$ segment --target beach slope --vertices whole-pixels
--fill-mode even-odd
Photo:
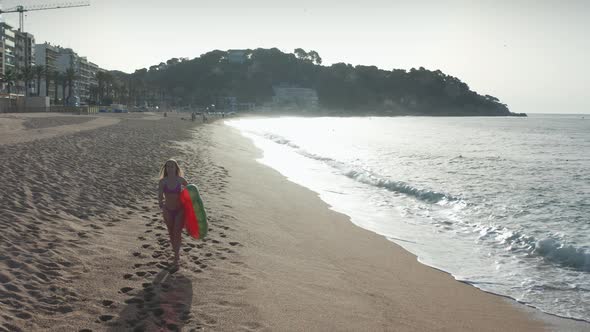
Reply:
[[[291,182],[277,172],[255,161],[261,154],[249,141],[232,128],[218,124],[211,127],[217,164],[225,165],[230,175],[227,191],[234,215],[239,216],[236,224],[245,266],[239,271],[247,277],[247,290],[242,294],[244,301],[255,306],[267,327],[277,331],[295,330],[304,331],[510,331],[539,331],[544,329],[544,325],[505,298],[485,293],[473,287],[456,281],[450,275],[418,263],[416,257],[383,237],[354,226],[346,216],[333,211],[313,192]]]

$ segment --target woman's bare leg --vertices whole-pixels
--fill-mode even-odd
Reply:
[[[168,211],[164,210],[163,209],[162,215],[163,213],[163,218],[167,228],[169,234],[170,240],[171,243],[172,241],[173,222],[173,220],[172,222],[171,217]]]
[[[172,243],[172,237],[174,225],[174,220],[173,222],[172,217],[170,214],[167,210],[163,210],[163,213],[164,221],[166,225],[170,240],[171,245]]]
[[[174,258],[174,263],[177,267],[178,266],[179,260],[179,252],[181,244],[183,223],[184,223],[184,217],[183,213],[179,213],[174,221],[174,225],[172,234],[171,239],[174,251],[175,259]]]
[[[163,212],[164,220],[166,224],[169,236],[169,241],[170,243],[174,253],[175,253],[175,258],[177,255],[178,249],[176,248],[174,235],[175,229],[175,220],[172,220],[172,216],[169,211],[165,210]],[[176,258],[175,261],[176,263]]]

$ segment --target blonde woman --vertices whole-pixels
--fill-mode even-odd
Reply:
[[[176,160],[170,159],[163,164],[160,170],[160,177],[158,189],[158,200],[161,211],[162,210],[164,222],[166,223],[172,248],[174,252],[174,259],[173,268],[176,269],[179,267],[179,254],[181,242],[181,234],[184,224],[184,214],[180,200],[180,193],[188,183],[183,177],[183,173]]]

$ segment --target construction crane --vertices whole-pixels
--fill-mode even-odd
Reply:
[[[19,31],[24,32],[24,12],[34,11],[47,10],[69,8],[90,6],[90,1],[79,1],[77,2],[60,3],[52,4],[41,4],[37,5],[25,6],[20,5],[4,10],[0,9],[0,14],[7,13],[12,13],[19,12]]]

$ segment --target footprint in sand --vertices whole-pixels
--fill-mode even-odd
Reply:
[[[111,320],[115,317],[111,315],[100,315],[98,319],[102,322],[106,322]]]
[[[32,315],[26,312],[20,312],[15,315],[15,316],[22,319],[31,319],[32,317]]]
[[[125,294],[134,289],[131,287],[124,287],[120,289],[120,292]]]
[[[144,302],[144,300],[137,298],[132,298],[124,301],[127,304],[135,304],[142,305]]]
[[[103,306],[108,307],[110,307],[114,302],[110,300],[104,300],[101,302]]]

